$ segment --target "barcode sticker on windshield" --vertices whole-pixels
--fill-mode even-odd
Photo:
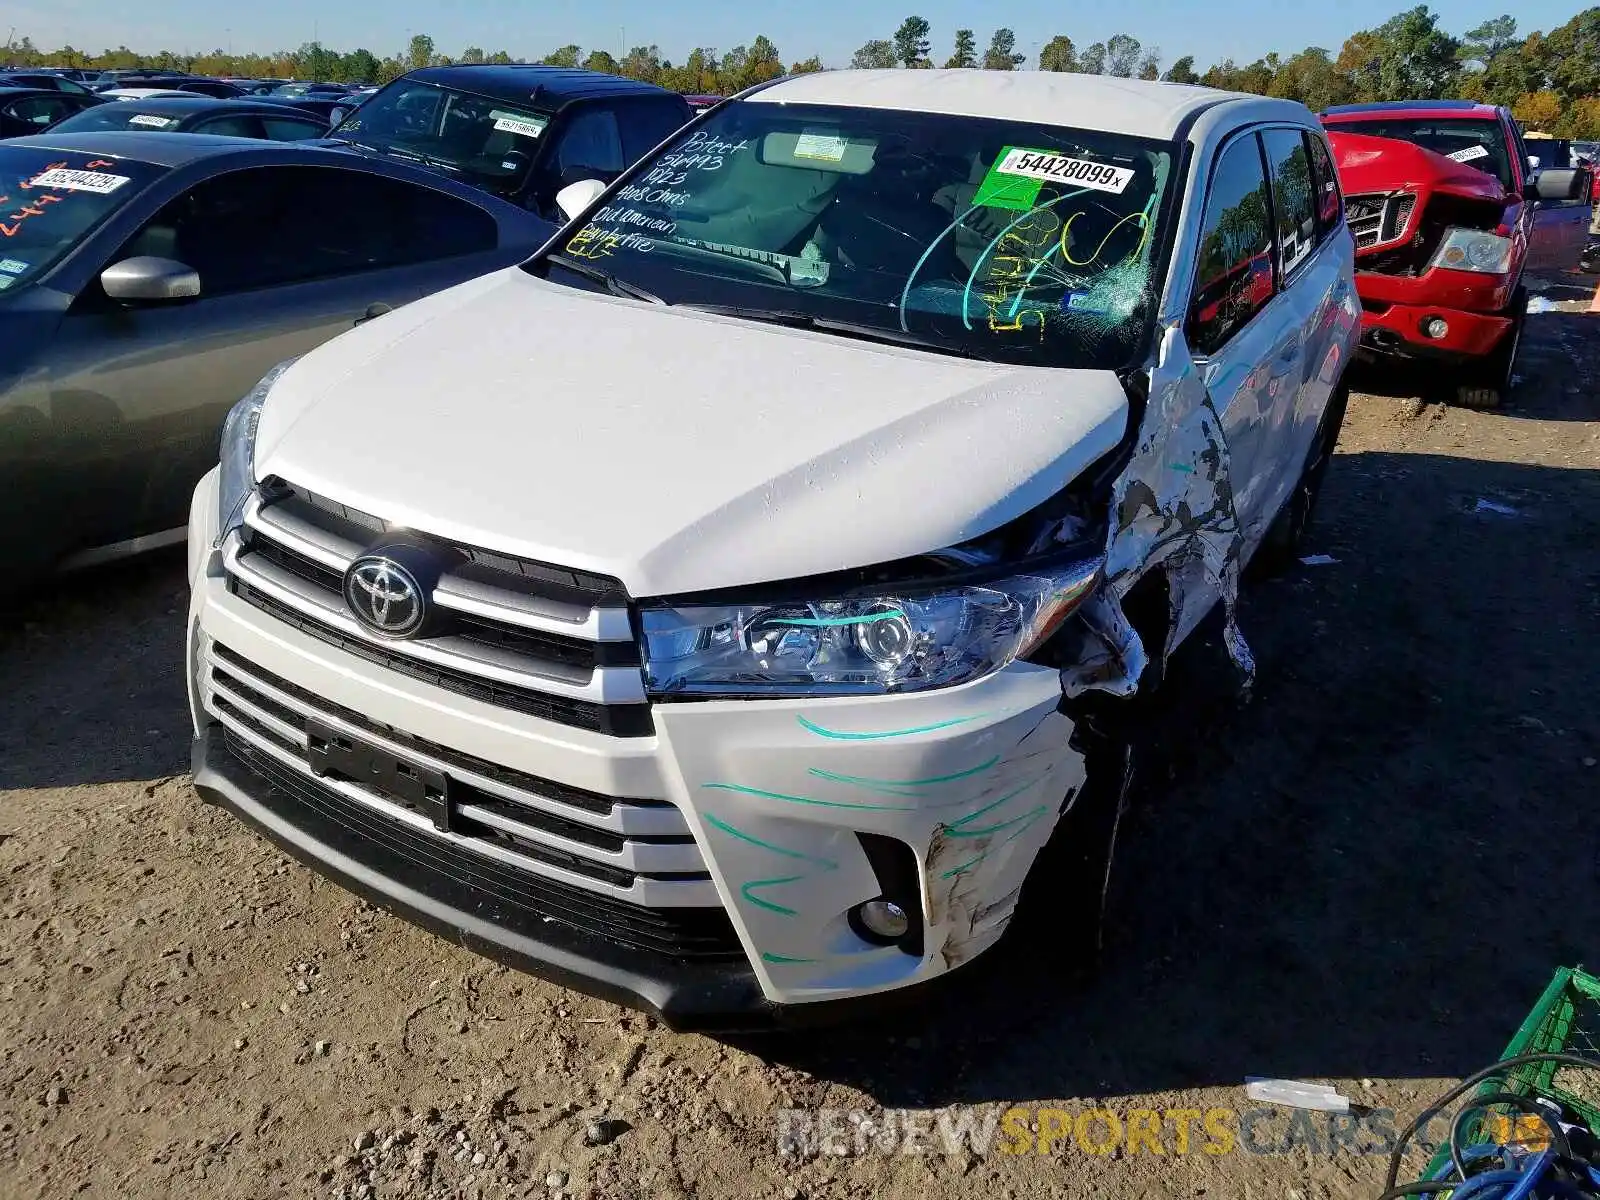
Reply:
[[[177,123],[177,118],[167,118],[150,114],[136,114],[129,118],[128,124],[138,126],[162,129]]]
[[[78,170],[63,168],[55,168],[44,172],[30,181],[30,186],[37,188],[90,192],[103,195],[111,193],[131,181],[131,177],[103,173],[98,171]]]
[[[1000,175],[1017,176],[1120,194],[1126,189],[1134,174],[1131,169],[1039,151],[1013,147],[993,169]]]
[[[0,272],[12,275],[20,274],[26,271],[29,265],[27,262],[11,258],[0,259]]]
[[[544,125],[536,121],[506,113],[492,112],[491,116],[495,118],[493,128],[498,131],[508,132],[522,136],[536,138],[542,134]]]
[[[848,147],[848,139],[836,135],[806,131],[797,138],[794,151],[794,157],[836,163],[841,162]]]
[[[1463,163],[1473,161],[1490,156],[1487,148],[1481,145],[1475,145],[1451,153],[1447,156],[1454,161]]]

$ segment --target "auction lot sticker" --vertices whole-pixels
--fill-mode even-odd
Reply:
[[[1087,188],[1119,194],[1123,192],[1134,175],[1131,169],[1074,158],[1051,152],[1018,147],[1005,147],[995,160],[974,197],[972,205],[1023,211],[1033,208],[1044,183],[1051,182],[1074,188]]]
[[[103,195],[110,194],[131,181],[131,177],[103,173],[96,171],[55,168],[44,172],[31,181],[31,187],[89,192]]]
[[[508,132],[521,136],[537,138],[542,134],[545,124],[530,118],[522,117],[515,114],[494,110],[490,115],[494,119],[493,128],[498,131]]]

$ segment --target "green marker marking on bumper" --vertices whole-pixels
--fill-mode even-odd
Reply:
[[[838,740],[879,740],[910,736],[955,727],[982,719],[989,714],[975,714],[970,716],[953,718],[923,726],[895,730],[872,732],[850,732],[830,730],[815,723],[802,716],[797,716],[798,723],[808,731],[822,737]]]
[[[753,894],[755,890],[792,883],[807,877],[801,875],[763,880],[752,881],[741,886],[740,893],[745,900],[761,908],[780,915],[791,916],[797,915],[796,910],[764,899]]]
[[[700,786],[707,789],[725,791],[766,799],[808,806],[858,811],[911,812],[919,811],[917,805],[892,805],[831,801],[772,792],[740,785],[723,783],[707,783]]]
[[[786,964],[808,964],[815,963],[819,960],[808,958],[794,957],[763,952],[761,956],[764,962],[781,965]]]
[[[838,864],[830,860],[773,844],[743,831],[707,812],[703,818],[713,827],[731,836],[763,849],[788,857],[817,864],[825,869],[832,870],[837,869]]]
[[[844,775],[818,768],[811,768],[807,771],[812,776],[833,782],[857,786],[890,794],[901,794],[906,791],[967,779],[991,769],[1000,763],[1001,759],[998,755],[970,769],[945,775],[911,780],[896,780]]]

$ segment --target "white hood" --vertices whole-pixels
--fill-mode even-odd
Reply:
[[[1008,367],[612,298],[549,284],[514,268],[439,293],[338,338],[298,362],[274,387],[259,428],[256,468],[405,526],[486,549],[618,577],[634,596],[664,595],[786,579],[895,560],[977,537],[1041,502],[1118,443],[1127,428],[1126,397],[1112,372]]]

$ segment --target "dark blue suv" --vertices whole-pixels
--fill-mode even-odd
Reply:
[[[534,65],[460,65],[413,70],[376,93],[332,131],[329,137],[366,153],[391,156],[426,166],[505,198],[551,221],[564,221],[554,198],[567,184],[591,178],[609,183],[693,116],[684,97],[651,84],[595,72]]]

